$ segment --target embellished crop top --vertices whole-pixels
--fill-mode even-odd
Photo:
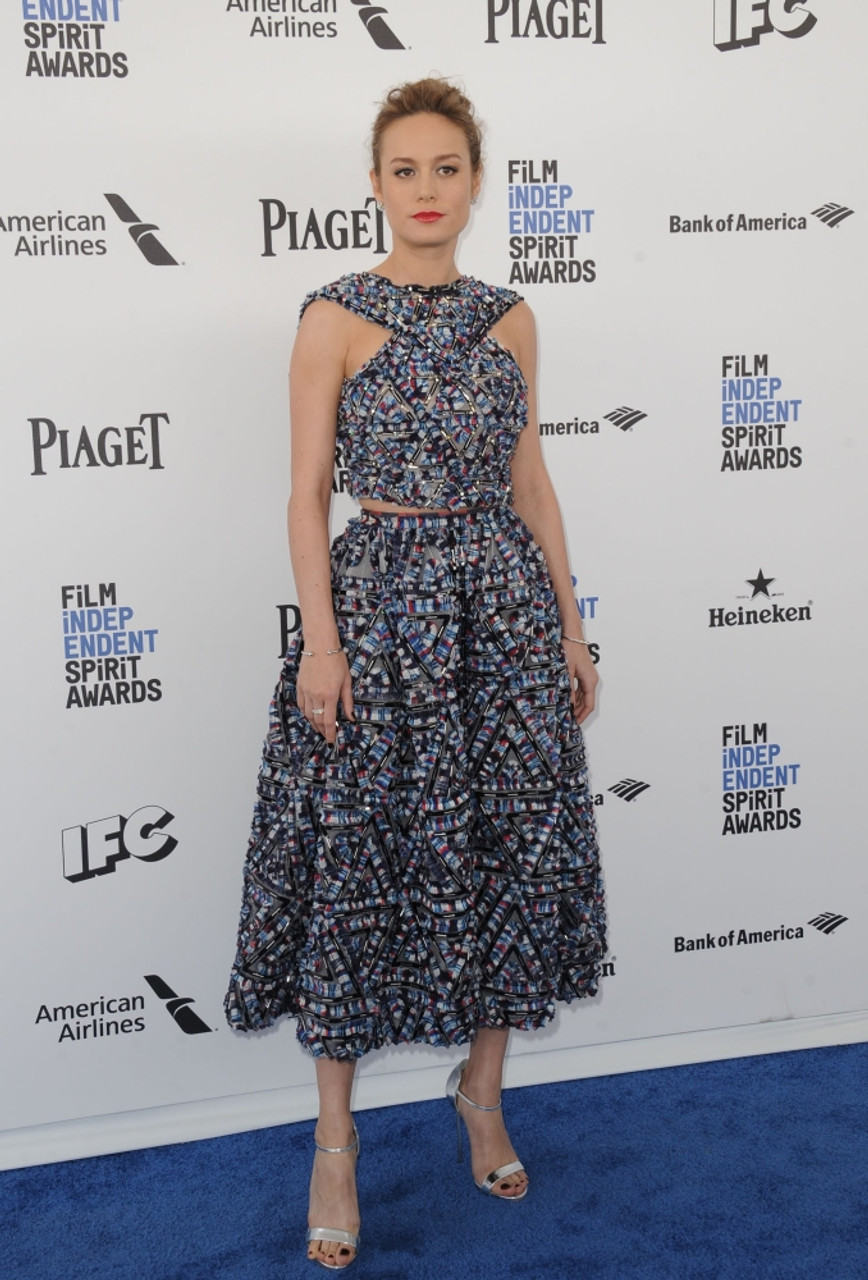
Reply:
[[[521,299],[517,293],[466,277],[440,287],[400,286],[371,271],[348,275],[306,296],[300,312],[316,299],[333,301],[387,331],[378,352],[342,383],[338,410],[337,437],[352,496],[411,506],[449,509],[505,505],[512,501],[510,462],[527,417],[527,387],[515,357],[489,334],[492,326]]]

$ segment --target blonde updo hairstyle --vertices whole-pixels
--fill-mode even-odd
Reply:
[[[381,104],[372,128],[371,145],[372,166],[375,173],[380,174],[383,136],[390,125],[401,119],[422,113],[438,114],[461,128],[467,141],[473,173],[478,175],[482,168],[482,132],[472,104],[461,90],[444,78],[429,77],[412,82],[408,82],[391,89]]]

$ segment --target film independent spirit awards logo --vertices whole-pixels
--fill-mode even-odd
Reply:
[[[782,746],[771,737],[768,722],[751,724],[729,724],[722,727],[721,748],[723,836],[737,836],[745,834],[768,834],[787,829],[794,830],[802,826],[801,808],[792,806],[791,799],[802,778],[802,765],[797,762],[787,761]]]
[[[576,197],[574,185],[564,180],[558,159],[519,158],[507,161],[507,199],[508,255],[511,262],[508,284],[593,284],[597,278],[597,265],[589,241],[594,229],[595,209],[583,207]]]
[[[139,626],[134,607],[119,598],[117,583],[66,584],[61,589],[64,678],[67,688],[66,709],[90,709],[111,706],[137,706],[160,701],[163,695],[162,681],[153,673],[152,663],[157,647],[160,628]]]
[[[23,21],[23,41],[27,53],[25,73],[27,77],[45,79],[82,79],[102,81],[127,78],[129,71],[128,53],[115,48],[117,29],[123,18],[125,0],[19,0]]]
[[[144,1032],[147,1028],[146,1017],[146,995],[138,994],[106,997],[103,993],[94,999],[51,1006],[45,1003],[39,1006],[35,1020],[37,1026],[50,1026],[58,1030],[57,1043],[77,1043]],[[194,997],[178,996],[172,987],[158,974],[143,975],[152,992],[163,1005],[178,1029],[185,1035],[196,1035],[215,1032],[215,1028],[208,1026],[191,1006],[195,1003]]]
[[[104,256],[108,251],[108,242],[102,234],[108,230],[108,216],[101,212],[69,212],[62,209],[50,212],[0,214],[0,232],[13,237],[12,256],[18,258],[87,258]],[[105,198],[121,224],[125,226],[134,244],[146,262],[153,266],[178,266],[178,262],[156,234],[161,229],[157,224],[140,217],[120,194],[106,193]]]
[[[804,400],[791,395],[781,376],[776,376],[770,368],[768,354],[724,355],[721,361],[721,454],[720,471],[733,473],[776,470],[794,470],[803,466],[803,447],[793,441],[804,425],[803,412]]]

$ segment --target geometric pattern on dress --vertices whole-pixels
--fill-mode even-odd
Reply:
[[[343,383],[338,412],[337,439],[349,477],[349,493],[408,506],[455,508],[470,505],[494,505],[511,501],[510,461],[519,434],[527,420],[527,388],[515,359],[488,332],[520,298],[516,293],[464,277],[451,284],[429,288],[394,285],[374,272],[353,273],[307,296],[301,314],[314,299],[330,300],[384,329],[385,341],[375,355]]]
[[[536,1029],[554,1017],[556,1003],[594,994],[605,949],[603,890],[581,730],[573,718],[556,601],[543,554],[504,497],[503,454],[494,457],[472,423],[456,419],[452,455],[439,441],[434,464],[431,443],[408,505],[423,505],[417,494],[459,483],[463,463],[496,500],[465,514],[354,517],[330,548],[336,621],[353,679],[355,721],[339,718],[336,749],[327,744],[295,707],[295,687],[302,636],[292,641],[271,707],[246,865],[237,954],[225,1007],[231,1026],[259,1030],[286,1013],[296,1018],[298,1037],[311,1053],[349,1060],[383,1044],[414,1040],[442,1046],[471,1041],[479,1025]],[[398,402],[412,406],[417,432],[421,400],[479,405],[483,395],[509,413],[526,406],[513,359],[484,335],[506,293],[465,281],[427,294],[428,317],[403,354],[405,387],[392,387],[381,360],[354,389],[379,405],[361,433],[373,437],[361,452],[376,459],[381,426],[394,457]],[[424,306],[389,284],[391,348],[407,335],[395,316]],[[366,306],[385,293],[380,277],[352,277]],[[514,418],[493,432],[512,452],[517,436]],[[437,350],[436,361],[417,351],[423,335]],[[449,417],[436,427],[440,442],[448,436]]]

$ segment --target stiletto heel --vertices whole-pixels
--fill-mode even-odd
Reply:
[[[306,1242],[329,1242],[354,1249],[354,1256],[345,1264],[335,1264],[327,1262],[319,1255],[313,1260],[326,1269],[337,1271],[341,1271],[352,1265],[358,1255],[360,1238],[359,1234],[336,1228],[310,1227],[306,1234]],[[354,1138],[353,1142],[343,1147],[332,1148],[323,1146],[314,1139],[315,1150],[328,1154],[342,1154],[355,1152],[357,1162],[360,1154],[360,1138],[354,1122],[353,1126]]]
[[[453,1069],[448,1078],[446,1086],[446,1095],[454,1104],[456,1115],[458,1152],[457,1157],[460,1164],[463,1154],[461,1136],[461,1123],[463,1118],[459,1108],[459,1100],[476,1110],[487,1112],[502,1110],[502,1101],[493,1106],[485,1106],[470,1099],[460,1088],[463,1073],[468,1064],[466,1059]],[[494,1187],[503,1179],[513,1174],[526,1171],[522,1163],[516,1160],[496,1169],[486,1176],[482,1182],[473,1181],[480,1190],[501,1200],[520,1201],[527,1195],[528,1185],[526,1184],[523,1191],[516,1195],[503,1195],[495,1192]]]

